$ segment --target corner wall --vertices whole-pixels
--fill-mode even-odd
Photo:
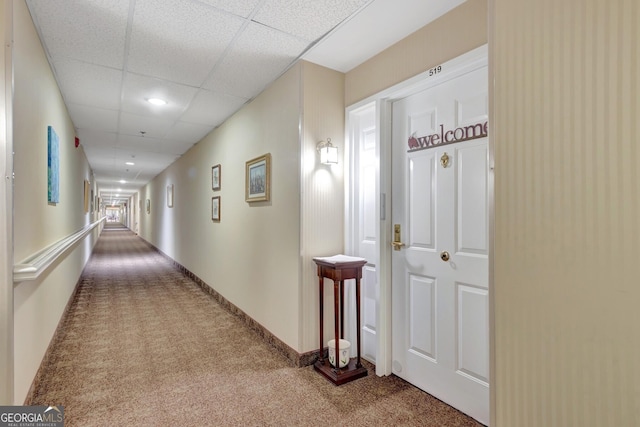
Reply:
[[[319,291],[317,267],[312,258],[344,253],[344,170],[347,166],[344,161],[345,107],[343,102],[344,90],[344,74],[307,62],[303,62],[303,82],[302,86],[303,102],[302,135],[302,189],[301,214],[302,222],[300,230],[301,242],[301,297],[300,302],[301,350],[305,352],[319,349]],[[336,165],[321,165],[316,147],[318,142],[326,140],[331,137],[331,143],[338,148],[339,161]],[[333,286],[324,286],[325,331],[333,331]],[[325,336],[331,335],[325,332]]]
[[[13,50],[14,72],[13,120],[14,142],[14,262],[18,263],[32,254],[82,228],[90,222],[90,213],[84,213],[84,180],[91,181],[91,172],[82,148],[74,148],[75,132],[25,3],[21,0],[13,2],[14,45]],[[37,280],[15,284],[14,292],[14,373],[15,383],[14,404],[23,403],[59,321],[97,238],[97,233],[93,233],[49,269]],[[52,125],[60,138],[60,203],[54,206],[47,203],[47,125]]]

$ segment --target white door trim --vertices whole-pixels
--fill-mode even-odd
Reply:
[[[2,103],[0,123],[0,178],[2,182],[0,186],[0,265],[3,272],[0,276],[0,393],[0,405],[14,405],[14,352],[13,271],[13,128],[13,117],[12,113],[13,101],[13,63],[12,59],[13,45],[13,7],[12,2],[2,2],[2,12],[3,29],[2,39],[4,48],[2,53],[4,60],[0,63],[3,67],[4,74],[2,95],[0,101]]]
[[[346,108],[346,120],[347,126],[345,132],[346,152],[354,153],[353,141],[349,138],[349,117],[351,113],[368,104],[376,102],[376,108],[379,149],[379,170],[377,181],[379,190],[376,202],[379,231],[378,241],[379,255],[378,281],[380,288],[380,297],[377,323],[378,327],[378,341],[376,375],[388,375],[392,374],[391,305],[391,225],[391,103],[412,93],[423,90],[481,67],[488,65],[488,49],[486,44],[460,56],[443,63],[439,72],[435,72],[435,67],[378,93]],[[345,248],[354,248],[354,237],[351,232],[354,228],[354,217],[351,204],[354,185],[353,180],[358,178],[351,168],[354,163],[352,158],[345,166],[350,170],[345,172],[345,195],[347,199],[345,205]],[[489,222],[493,222],[493,179],[489,179]],[[490,359],[492,362],[493,348],[493,323],[492,306],[490,302]],[[492,259],[493,237],[490,228],[489,241],[489,263],[491,272]],[[490,301],[492,300],[492,275],[489,279]],[[490,163],[490,175],[494,172]],[[492,146],[489,141],[490,151]]]

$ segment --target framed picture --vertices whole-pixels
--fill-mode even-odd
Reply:
[[[59,203],[60,199],[59,191],[60,183],[60,173],[59,142],[59,138],[52,126],[48,126],[47,131],[47,142],[48,186],[48,203],[55,204]]]
[[[172,208],[174,204],[173,199],[173,194],[174,186],[175,185],[171,184],[167,186],[167,207]]]
[[[89,205],[90,201],[89,199],[90,189],[90,185],[89,181],[85,180],[84,181],[84,212],[87,213],[89,212]]]
[[[146,208],[147,214],[150,214],[150,199],[146,199]]]
[[[246,169],[245,198],[247,202],[267,201],[270,200],[270,188],[271,158],[270,152],[264,155],[246,162]]]
[[[216,191],[221,189],[221,165],[219,164],[212,167],[212,188],[215,192]]]
[[[220,221],[220,217],[221,209],[220,200],[221,200],[220,196],[214,196],[216,197],[212,197],[212,220],[218,222]]]

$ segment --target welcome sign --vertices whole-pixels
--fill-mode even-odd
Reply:
[[[428,135],[417,137],[413,134],[408,140],[408,152],[416,151],[475,139],[487,137],[488,133],[488,122],[486,121],[471,125],[459,127],[455,129],[445,131],[443,123],[439,125],[439,132]]]

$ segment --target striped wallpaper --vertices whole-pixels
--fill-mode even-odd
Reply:
[[[640,167],[640,3],[636,0],[489,0],[491,66],[495,85],[492,101],[492,139],[495,157],[494,350],[495,364],[493,425],[509,427],[542,426],[640,426]]]

